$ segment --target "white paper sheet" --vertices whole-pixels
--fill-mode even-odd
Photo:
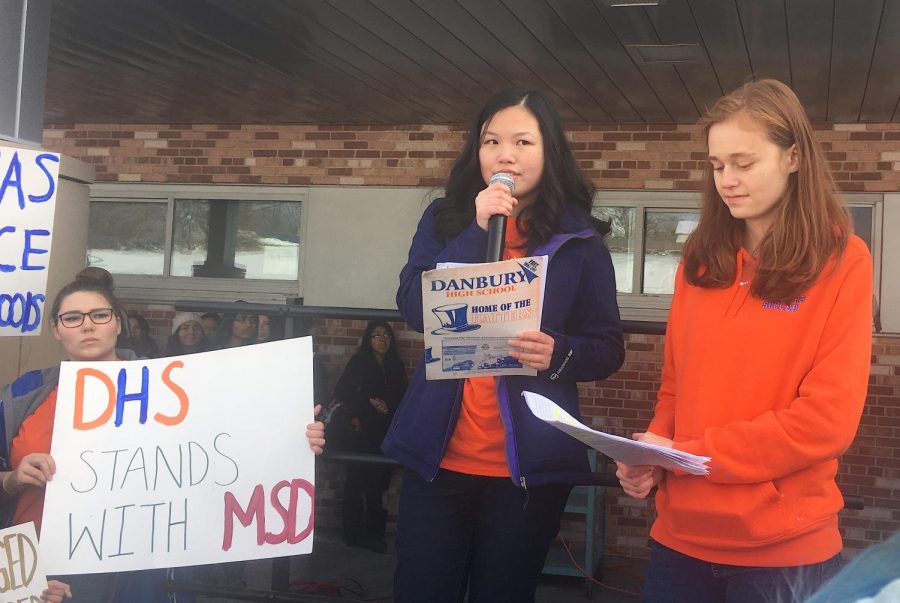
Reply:
[[[680,469],[695,475],[709,475],[708,464],[711,458],[698,456],[651,444],[644,443],[594,430],[581,423],[554,402],[543,396],[526,390],[523,395],[529,408],[535,416],[611,458],[629,465],[657,465],[667,469]]]

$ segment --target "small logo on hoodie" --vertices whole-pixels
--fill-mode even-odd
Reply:
[[[763,301],[763,308],[777,311],[790,312],[797,312],[799,308],[799,305],[805,301],[805,296],[797,296],[791,303],[786,303],[771,301]]]

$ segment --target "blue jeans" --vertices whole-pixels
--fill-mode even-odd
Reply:
[[[442,470],[432,482],[427,482],[414,472],[406,469],[401,488],[396,542],[397,564],[394,580],[394,602],[399,603],[456,603],[463,600],[468,589],[470,603],[526,603],[533,600],[538,579],[549,547],[559,530],[560,519],[572,485],[557,484],[521,489],[509,479],[468,475]]]
[[[804,601],[833,575],[838,572],[843,563],[839,554],[821,563],[788,567],[747,567],[709,563],[683,554],[655,542],[651,542],[651,556],[645,583],[643,599],[644,603],[791,603]]]

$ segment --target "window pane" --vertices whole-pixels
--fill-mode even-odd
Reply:
[[[692,212],[680,212],[646,211],[644,250],[643,294],[673,294],[676,269],[681,259],[682,247],[688,236],[696,227],[700,213]]]
[[[170,272],[171,276],[192,276],[193,265],[201,265],[207,260],[207,251],[208,229],[210,202],[205,200],[196,201],[192,200],[175,200],[173,235],[173,245]]]
[[[592,214],[596,217],[610,223],[611,231],[605,240],[611,254],[615,272],[617,293],[633,293],[634,253],[634,234],[635,208],[621,207],[593,207]]]
[[[166,203],[124,202],[90,202],[88,254],[88,265],[102,267],[115,274],[163,275],[166,223]]]
[[[277,280],[297,280],[299,275],[300,202],[214,201],[176,200],[171,275],[176,276],[201,276]]]
[[[851,206],[848,208],[852,219],[854,232],[858,236],[863,239],[871,253],[872,247],[873,219],[874,208],[871,206]]]

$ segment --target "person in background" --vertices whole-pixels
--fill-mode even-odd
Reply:
[[[131,311],[127,313],[130,334],[129,338],[130,348],[139,358],[156,358],[159,354],[159,349],[155,341],[150,335],[150,328],[148,322],[141,314],[136,311]]]
[[[263,314],[258,314],[257,339],[257,343],[263,343],[270,340],[270,332],[269,328],[270,324],[270,316]]]
[[[191,312],[184,312],[174,315],[172,326],[172,334],[168,340],[166,348],[166,356],[174,356],[208,351],[209,343],[206,339],[202,326],[201,318],[198,314]]]
[[[261,313],[258,317],[258,324],[257,343],[264,343],[270,341],[276,341],[284,339],[285,333],[285,321],[283,317],[279,316],[272,317]]]
[[[508,341],[510,354],[537,375],[426,381],[423,356],[381,448],[405,466],[400,497],[394,596],[396,602],[460,602],[468,590],[469,602],[533,602],[537,583],[548,549],[556,535],[572,485],[592,479],[585,445],[535,417],[525,405],[521,392],[528,390],[547,396],[576,418],[580,417],[577,382],[607,378],[621,367],[624,351],[611,257],[600,236],[609,226],[590,217],[594,187],[578,167],[557,112],[545,94],[538,91],[513,90],[497,94],[482,108],[451,171],[444,196],[426,208],[413,239],[406,266],[401,270],[397,304],[405,321],[414,330],[423,332],[422,273],[444,262],[476,263],[485,261],[489,219],[494,215],[507,215],[505,259],[549,255],[541,330],[520,333]],[[513,178],[516,192],[491,178],[501,172]]]
[[[803,600],[798,584],[812,591],[840,569],[843,544],[837,518],[844,501],[835,481],[839,458],[853,442],[867,394],[871,354],[873,269],[866,243],[854,235],[825,157],[799,99],[787,86],[772,79],[749,83],[718,101],[700,122],[708,152],[707,175],[699,224],[684,245],[667,327],[662,377],[654,416],[646,431],[633,436],[639,441],[711,458],[709,475],[697,476],[655,467],[618,464],[617,476],[627,494],[643,499],[658,485],[644,600],[650,602],[688,601],[723,602]]]
[[[217,340],[219,349],[233,348],[256,343],[258,322],[258,318],[257,314],[247,313],[226,313],[220,326]]]
[[[367,325],[357,352],[349,361],[335,387],[333,398],[344,407],[341,416],[345,422],[346,448],[353,452],[378,453],[394,412],[406,389],[405,369],[399,356],[393,330],[387,322],[371,321]],[[387,546],[384,540],[387,512],[382,505],[383,494],[389,486],[392,469],[351,463],[347,468],[342,507],[343,530],[345,541],[352,546],[360,546],[379,553],[386,552]]]
[[[217,332],[221,322],[221,318],[219,314],[214,312],[207,312],[201,315],[201,322],[206,341],[211,342],[215,341]]]

